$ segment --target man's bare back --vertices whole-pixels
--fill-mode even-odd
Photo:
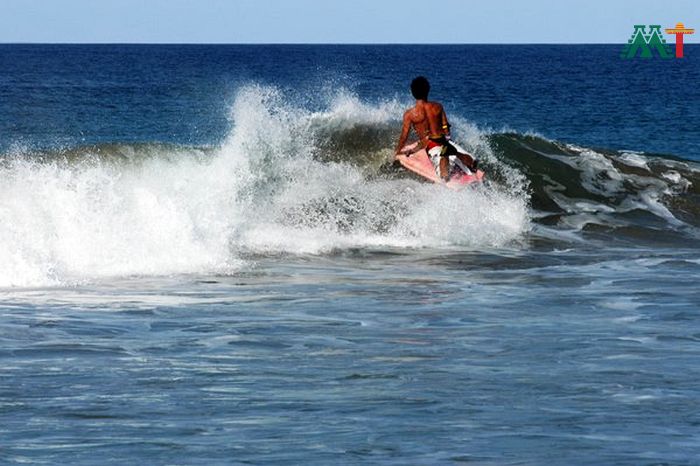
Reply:
[[[409,109],[404,113],[402,129],[395,154],[399,154],[406,144],[411,128],[415,130],[420,140],[422,147],[426,149],[431,158],[439,156],[439,176],[446,181],[449,177],[449,156],[456,156],[459,161],[470,170],[475,171],[477,165],[474,157],[460,149],[455,144],[450,142],[450,126],[441,103],[427,101],[430,88],[428,81],[423,77],[417,77],[411,84],[411,91],[416,101],[415,106]]]
[[[427,147],[429,137],[449,136],[449,125],[444,111],[442,105],[436,102],[431,102],[423,100],[417,100],[415,106],[407,110],[404,114],[402,131],[396,152],[397,154],[404,147],[408,138],[411,127],[415,130],[420,139],[422,146]]]

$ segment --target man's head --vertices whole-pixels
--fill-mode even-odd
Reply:
[[[427,100],[430,89],[430,85],[427,79],[423,76],[419,76],[414,79],[411,83],[411,90],[413,97],[417,100]]]

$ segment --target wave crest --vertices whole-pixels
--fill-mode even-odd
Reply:
[[[5,158],[0,170],[0,245],[0,260],[5,266],[0,273],[0,286],[40,286],[80,282],[110,276],[191,273],[228,273],[239,269],[250,254],[306,253],[317,254],[348,247],[384,247],[401,248],[463,246],[474,248],[497,246],[518,240],[529,228],[527,199],[506,188],[466,190],[457,194],[385,168],[398,133],[399,104],[393,101],[372,106],[343,91],[330,97],[326,108],[315,112],[289,101],[279,89],[254,85],[240,89],[231,108],[232,132],[218,148],[190,148],[153,144],[133,145],[111,144],[38,154],[21,153]],[[478,150],[490,151],[484,141]]]

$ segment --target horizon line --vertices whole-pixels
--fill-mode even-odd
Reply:
[[[436,42],[432,43],[406,42],[34,42],[30,41],[22,42],[4,42],[0,41],[0,45],[276,45],[347,45],[351,46],[364,45],[411,45],[420,46],[473,45],[625,45],[627,41],[621,42],[448,42],[442,43]],[[687,43],[686,41],[685,45],[699,45],[696,43]]]

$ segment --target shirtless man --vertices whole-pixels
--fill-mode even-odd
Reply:
[[[446,182],[449,178],[449,156],[453,155],[457,157],[462,164],[472,172],[476,172],[477,160],[458,146],[450,141],[450,127],[442,105],[436,102],[427,101],[430,88],[429,81],[424,77],[420,76],[411,81],[411,91],[416,101],[415,106],[409,109],[404,113],[402,130],[397,147],[396,154],[400,153],[407,141],[412,126],[420,138],[421,144],[426,150],[437,169],[439,158],[439,176]]]

